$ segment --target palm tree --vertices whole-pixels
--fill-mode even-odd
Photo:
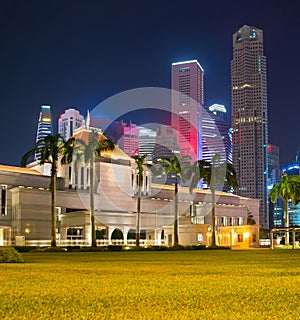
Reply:
[[[56,248],[56,183],[58,167],[59,160],[61,164],[71,163],[72,159],[74,140],[73,138],[66,141],[58,134],[49,135],[41,139],[35,144],[34,148],[25,153],[22,158],[21,162],[21,166],[25,167],[27,162],[29,158],[35,154],[36,152],[40,152],[41,156],[41,160],[39,162],[40,165],[47,163],[51,164],[50,188],[51,194],[51,246]]]
[[[138,185],[137,204],[137,208],[136,229],[136,247],[140,247],[140,228],[141,208],[141,192],[143,184],[143,179],[144,167],[150,168],[152,166],[144,160],[147,158],[148,154],[145,154],[141,156],[140,155],[136,155],[132,157],[134,160],[137,168],[138,180]]]
[[[284,202],[285,208],[285,227],[288,228],[289,226],[289,219],[288,204],[290,199],[294,205],[297,205],[300,201],[300,176],[296,175],[289,176],[285,175],[281,177],[281,181],[280,182],[275,184],[271,190],[269,195],[270,197],[271,202],[275,203],[277,199],[277,198],[281,198]],[[289,232],[287,229],[286,235],[285,244],[289,246]]]
[[[91,236],[91,246],[96,248],[97,244],[96,241],[96,237],[94,207],[94,164],[95,158],[101,156],[101,152],[106,151],[112,151],[115,147],[114,143],[111,139],[107,138],[99,140],[99,135],[97,131],[91,130],[88,136],[88,142],[86,143],[80,139],[76,139],[75,156],[76,154],[76,165],[79,161],[83,160],[84,162],[89,164],[89,179],[90,183],[89,187],[90,209],[90,214]]]
[[[183,161],[186,159],[191,157],[188,156],[184,157],[182,157],[181,162],[179,158],[175,156],[171,156],[170,158],[163,158],[158,162],[162,164],[163,164],[163,169],[167,176],[170,172],[175,174],[174,195],[174,232],[173,230],[174,236],[174,244],[173,242],[174,247],[179,246],[178,222],[178,187],[180,179],[185,181],[184,169],[184,165],[185,167],[188,163]]]
[[[213,156],[211,163],[204,160],[199,160],[194,163],[191,170],[192,179],[190,189],[196,188],[200,180],[202,180],[207,183],[210,187],[212,198],[212,246],[216,246],[215,219],[215,207],[216,203],[215,196],[217,186],[221,184],[222,185],[224,184],[226,189],[230,190],[232,187],[235,191],[238,187],[235,169],[233,165],[229,163],[221,163],[220,156],[217,154]]]

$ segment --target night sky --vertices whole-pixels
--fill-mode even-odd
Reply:
[[[281,164],[286,164],[293,160],[300,143],[298,126],[300,113],[299,99],[300,71],[299,65],[300,49],[300,32],[297,1],[273,1],[263,0],[241,1],[215,0],[205,1],[131,1],[75,0],[27,1],[0,0],[0,37],[1,41],[0,60],[1,153],[0,164],[19,165],[22,155],[34,146],[39,111],[42,104],[52,105],[56,127],[58,115],[70,107],[78,109],[85,116],[88,109],[92,109],[102,101],[122,91],[142,87],[157,87],[170,88],[171,63],[184,60],[197,59],[205,71],[205,102],[208,106],[214,103],[224,104],[229,110],[230,106],[230,62],[232,58],[232,34],[240,27],[245,24],[264,29],[264,45],[268,66],[269,128],[269,142],[280,147],[280,156]]]

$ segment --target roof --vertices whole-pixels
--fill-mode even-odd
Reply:
[[[0,171],[12,172],[25,174],[29,174],[42,176],[42,172],[41,174],[39,171],[32,169],[19,167],[4,165],[0,165]]]
[[[115,144],[115,149],[112,151],[103,151],[101,152],[101,156],[116,160],[117,159],[127,160],[131,160],[131,158],[123,151],[116,145]],[[89,134],[93,131],[88,129],[83,129],[81,130],[76,132],[73,136],[75,139],[79,139],[83,141],[86,144],[88,144],[89,138]],[[102,132],[97,132],[99,137],[99,141],[103,141],[104,140],[108,138],[101,133]]]
[[[169,185],[153,184],[150,186],[153,188],[163,189],[166,190],[170,190],[174,191],[174,186]],[[200,189],[194,188],[193,191],[193,193],[210,194],[212,194],[211,193],[210,189]],[[218,195],[222,195],[232,197],[240,198],[240,196],[225,192],[221,191],[216,191],[215,194]],[[189,192],[189,187],[184,187],[178,186],[178,190],[184,192]]]

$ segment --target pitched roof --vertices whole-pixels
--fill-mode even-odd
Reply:
[[[0,171],[12,172],[19,173],[28,174],[37,175],[41,175],[43,174],[38,171],[33,169],[18,167],[6,165],[0,165]]]
[[[129,156],[116,145],[115,144],[115,149],[111,151],[103,151],[101,152],[101,156],[113,159],[132,160]],[[84,129],[84,128],[79,131],[76,132],[73,136],[73,138],[82,140],[85,144],[88,144],[89,138],[89,134],[93,131],[90,129]],[[104,140],[108,138],[102,134],[102,133],[98,131],[99,141],[103,141]]]

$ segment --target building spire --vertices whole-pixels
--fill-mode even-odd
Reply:
[[[87,111],[86,124],[86,128],[89,129],[90,127],[90,113],[88,109]]]

